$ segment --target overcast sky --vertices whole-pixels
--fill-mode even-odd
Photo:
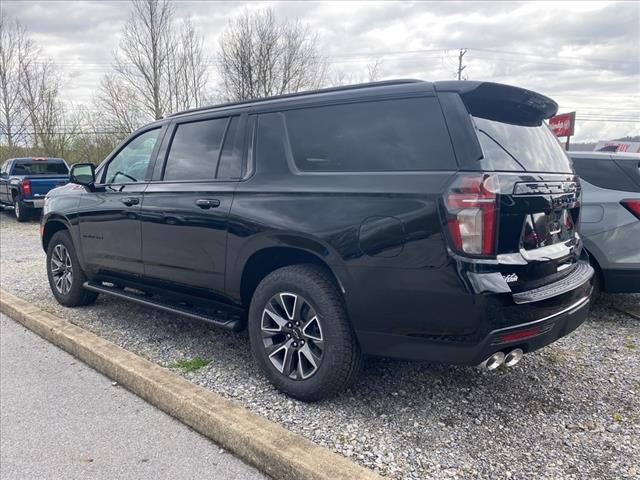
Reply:
[[[279,18],[300,19],[317,31],[323,51],[330,60],[332,72],[341,71],[355,80],[365,80],[367,64],[380,60],[382,78],[418,78],[428,80],[453,79],[456,73],[458,49],[467,48],[465,73],[469,79],[502,82],[524,87],[546,94],[559,102],[561,112],[576,110],[578,115],[575,141],[588,141],[640,134],[640,2],[426,2],[410,3],[388,2],[239,2],[175,1],[178,17],[190,16],[203,35],[210,65],[210,89],[216,88],[215,62],[219,36],[230,18],[246,8],[254,9],[271,5]],[[78,103],[89,103],[102,77],[108,70],[129,10],[128,1],[37,2],[1,0],[0,8],[23,23],[43,50],[55,63],[64,76],[63,98]]]

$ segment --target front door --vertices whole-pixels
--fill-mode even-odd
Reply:
[[[240,161],[243,132],[241,117],[218,117],[174,124],[172,135],[167,134],[165,162],[157,159],[155,179],[144,192],[141,214],[142,226],[142,256],[145,269],[145,276],[165,282],[170,286],[178,284],[202,288],[215,293],[223,293],[224,285],[228,216],[230,211],[237,180],[240,174]]]
[[[147,185],[149,166],[155,152],[161,129],[156,128],[141,133],[132,139],[116,153],[99,175],[96,189],[88,190],[81,196],[79,212],[79,227],[82,251],[87,267],[97,272],[117,274],[121,273],[139,275],[143,274],[141,251],[141,230],[139,217],[143,193]]]

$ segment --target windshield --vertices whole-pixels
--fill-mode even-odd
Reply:
[[[478,130],[478,136],[486,162],[486,168],[499,171],[514,171],[572,173],[573,171],[570,161],[554,135],[544,123],[538,126],[526,126],[504,123],[477,117],[472,117]]]
[[[68,169],[65,163],[59,162],[52,163],[40,162],[35,162],[31,163],[18,163],[13,166],[13,175],[64,175],[68,174]]]

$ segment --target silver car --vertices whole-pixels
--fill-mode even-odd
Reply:
[[[631,293],[640,292],[640,154],[601,152],[569,152],[576,171],[580,177],[583,190],[583,204],[581,222],[581,234],[586,248],[590,255],[592,264],[598,273],[596,287],[604,291],[615,293]]]

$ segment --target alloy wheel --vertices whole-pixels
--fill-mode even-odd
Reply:
[[[16,199],[14,202],[14,213],[16,218],[19,219],[21,215],[20,210],[20,202]]]
[[[52,252],[50,264],[51,272],[56,290],[63,295],[67,295],[71,289],[73,282],[73,274],[71,257],[66,247],[62,244],[58,244],[54,248]]]
[[[263,344],[268,357],[272,365],[284,376],[294,380],[304,380],[312,376],[320,367],[324,353],[324,340],[321,322],[313,307],[305,298],[298,294],[283,292],[275,295],[268,301],[263,311],[261,322],[261,328]]]

